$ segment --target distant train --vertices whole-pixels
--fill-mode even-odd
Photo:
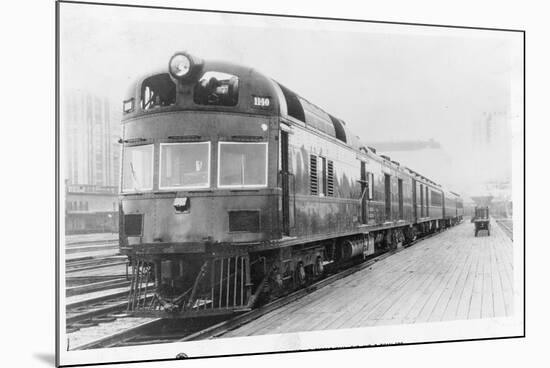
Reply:
[[[347,127],[343,121],[329,114],[284,86],[253,69],[224,62],[202,60],[185,52],[178,52],[169,61],[168,70],[147,75],[133,84],[123,103],[122,142],[123,146],[120,205],[120,248],[134,264],[129,309],[135,314],[185,316],[225,314],[249,310],[261,299],[268,300],[300,287],[320,277],[330,267],[410,243],[418,236],[451,226],[462,220],[463,208],[461,197],[412,170],[364,145]]]

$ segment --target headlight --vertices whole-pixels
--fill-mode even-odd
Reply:
[[[191,60],[187,55],[178,53],[173,56],[170,60],[169,65],[169,70],[173,77],[180,78],[184,77],[189,74],[192,64]]]
[[[186,52],[176,52],[171,58],[169,62],[169,73],[173,79],[185,80],[189,80],[194,78],[200,71],[202,67],[203,62],[202,60],[191,55]]]

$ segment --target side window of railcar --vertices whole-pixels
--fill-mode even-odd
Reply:
[[[370,172],[367,173],[368,182],[368,186],[369,194],[368,192],[369,197],[368,198],[369,200],[373,200],[374,198],[374,187],[375,183],[374,178],[374,174]]]
[[[203,105],[234,106],[238,103],[239,85],[239,77],[230,74],[219,72],[209,71],[204,73],[195,86],[193,99],[196,104]]]
[[[431,204],[434,206],[442,206],[442,196],[440,192],[432,191],[431,192]]]
[[[174,105],[176,101],[176,85],[171,79],[168,73],[155,75],[144,80],[141,87],[141,106],[142,110],[147,110]]]

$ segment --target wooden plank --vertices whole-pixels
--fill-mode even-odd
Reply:
[[[481,302],[483,283],[483,268],[484,266],[482,256],[481,248],[478,247],[480,250],[477,255],[479,259],[474,275],[473,286],[470,297],[470,301],[467,316],[468,320],[469,319],[481,318]]]
[[[426,284],[415,304],[409,310],[404,320],[405,323],[412,323],[421,322],[428,317],[431,312],[433,301],[431,300],[438,300],[433,295],[438,296],[438,290],[441,290],[441,286],[444,282],[446,276],[453,265],[451,261],[456,256],[451,252],[446,252],[446,259],[435,260],[438,266],[435,271],[429,283]]]
[[[447,266],[452,265],[451,261],[455,256],[449,249],[448,244],[444,242],[436,247],[431,255],[433,258],[430,263],[432,264],[432,270],[426,269],[423,271],[421,267],[415,281],[411,286],[410,290],[404,294],[401,300],[394,304],[376,324],[383,324],[400,322],[401,323],[410,323],[411,319],[406,318],[413,309],[415,305],[422,305],[421,301],[426,295],[426,289],[433,285],[440,275],[446,272]],[[418,277],[419,274],[425,277]]]
[[[456,255],[455,262],[456,267],[453,270],[449,275],[448,280],[444,288],[440,293],[438,298],[431,309],[431,313],[424,319],[421,321],[432,322],[441,320],[444,312],[452,296],[460,277],[465,271],[469,257],[469,250],[460,249],[455,245],[453,249]]]
[[[428,319],[429,322],[439,321],[443,320],[445,314],[449,306],[453,300],[453,296],[462,292],[464,283],[471,260],[471,253],[472,249],[471,245],[466,245],[459,244],[455,247],[455,251],[458,253],[456,263],[457,263],[457,267],[448,284],[437,303]],[[458,300],[457,296],[454,300]]]
[[[494,264],[496,271],[494,276],[497,287],[502,294],[505,315],[509,316],[513,314],[513,251],[512,242],[500,228],[495,223],[492,229],[492,234],[495,234],[496,241],[492,242],[494,253]]]
[[[432,314],[436,306],[439,302],[446,289],[450,288],[450,284],[454,274],[460,269],[460,258],[456,251],[456,247],[453,247],[454,253],[452,256],[452,262],[449,262],[446,268],[445,267],[446,272],[440,275],[439,279],[440,281],[430,297],[426,302],[426,303],[415,320],[415,323],[420,323],[427,322]]]
[[[324,328],[327,329],[340,328],[345,324],[349,324],[351,319],[353,320],[364,313],[374,301],[378,300],[386,295],[388,291],[386,287],[387,283],[396,285],[401,283],[406,276],[401,272],[397,271],[388,273],[383,272],[383,269],[379,269],[377,273],[377,278],[366,284],[359,289],[357,293],[350,298],[342,299],[341,307],[340,310],[345,307],[349,313],[343,314],[338,314],[336,318],[324,321]],[[321,327],[319,323],[316,327]],[[351,304],[349,300],[353,301]]]
[[[343,307],[333,305],[339,300],[343,301],[348,291],[345,285],[353,284],[362,286],[362,288],[368,287],[367,279],[370,284],[371,279],[362,274],[371,272],[372,266],[350,276],[340,280],[305,297],[296,302],[282,308],[265,316],[260,321],[251,323],[238,330],[244,334],[255,334],[272,329],[279,329],[285,326],[292,326],[297,322],[304,320],[303,316],[297,312],[302,310],[311,315],[318,315],[333,311],[328,309],[339,308]],[[392,269],[398,268],[401,263],[386,263]],[[383,266],[386,259],[372,265]],[[378,274],[378,278],[386,275]],[[314,323],[308,323],[308,328]]]
[[[495,314],[494,309],[493,293],[491,271],[491,259],[490,255],[492,246],[491,242],[486,242],[484,246],[482,258],[484,263],[483,274],[482,300],[481,305],[481,318],[493,318]]]
[[[513,280],[511,272],[507,269],[506,265],[502,262],[503,258],[501,254],[502,249],[499,249],[499,253],[497,266],[498,274],[500,279],[505,307],[506,315],[509,316],[513,314]]]
[[[347,328],[360,326],[365,316],[388,295],[389,289],[388,285],[394,285],[399,281],[403,282],[406,279],[411,277],[411,275],[418,266],[417,258],[420,257],[424,249],[420,246],[415,252],[411,252],[410,262],[406,262],[405,267],[395,272],[393,278],[383,277],[380,281],[373,283],[373,287],[364,294],[361,308],[350,316],[335,321],[327,326],[329,328],[339,328],[343,327]],[[382,275],[385,273],[381,270]]]
[[[389,323],[391,322],[400,323],[404,323],[405,317],[409,311],[418,300],[420,298],[423,287],[434,274],[420,268],[414,271],[416,274],[415,281],[408,288],[408,293],[404,294],[401,301],[392,305],[390,309],[387,310],[382,320],[378,321],[377,324]]]
[[[409,252],[412,248],[397,254],[392,257],[397,257],[395,264],[388,263],[384,264],[376,264],[366,279],[358,284],[356,277],[347,284],[356,286],[350,294],[350,288],[346,288],[340,296],[338,301],[328,301],[333,303],[337,303],[337,310],[344,308],[350,312],[348,316],[353,316],[365,306],[365,302],[372,298],[378,293],[383,291],[381,286],[388,282],[395,282],[402,277],[399,270],[404,267],[410,267],[411,262],[404,257],[398,257],[403,253]],[[323,308],[326,310],[329,306],[324,303]],[[348,301],[353,299],[353,304]]]
[[[403,273],[403,279],[401,283],[392,285],[387,285],[385,294],[377,300],[375,304],[367,313],[362,315],[360,320],[357,326],[352,326],[355,327],[373,325],[380,320],[387,310],[391,308],[392,305],[396,304],[414,280],[415,279],[412,273]]]
[[[228,336],[236,336],[345,328],[373,325],[427,322],[447,320],[511,315],[513,290],[512,248],[509,240],[503,232],[494,226],[490,237],[482,236],[474,238],[472,224],[464,223],[445,232],[435,238],[429,239],[336,282],[232,332]]]
[[[447,320],[455,319],[456,318],[459,305],[462,296],[466,288],[466,285],[469,273],[473,266],[472,265],[476,261],[472,253],[473,249],[470,244],[468,254],[464,262],[463,268],[455,285],[451,292],[449,299],[443,311],[441,316],[438,320],[442,321]],[[434,315],[433,319],[436,320],[437,317]]]
[[[504,294],[503,294],[501,281],[498,273],[498,269],[496,263],[495,251],[495,247],[493,244],[490,249],[490,266],[491,282],[493,294],[493,301],[494,317],[506,316],[506,311],[505,307]]]
[[[410,300],[404,307],[400,317],[403,323],[412,323],[425,303],[430,294],[430,291],[433,286],[434,282],[436,282],[441,271],[439,267],[443,264],[442,260],[433,256],[430,262],[432,265],[431,269],[424,269],[428,276],[419,286],[415,293],[415,297]]]
[[[472,295],[472,292],[474,285],[475,276],[479,262],[477,248],[473,248],[472,255],[472,259],[473,261],[470,265],[463,290],[462,290],[459,302],[458,303],[455,315],[456,319],[468,319],[468,312]]]

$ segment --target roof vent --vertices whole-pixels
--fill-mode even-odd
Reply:
[[[304,110],[296,94],[287,88],[280,84],[278,84],[282,91],[286,101],[287,105],[287,110],[288,115],[300,121],[305,122],[305,115]]]
[[[334,127],[335,133],[336,138],[341,141],[343,142],[347,142],[346,137],[345,130],[343,126],[344,125],[342,121],[338,119],[331,115],[329,115]]]

